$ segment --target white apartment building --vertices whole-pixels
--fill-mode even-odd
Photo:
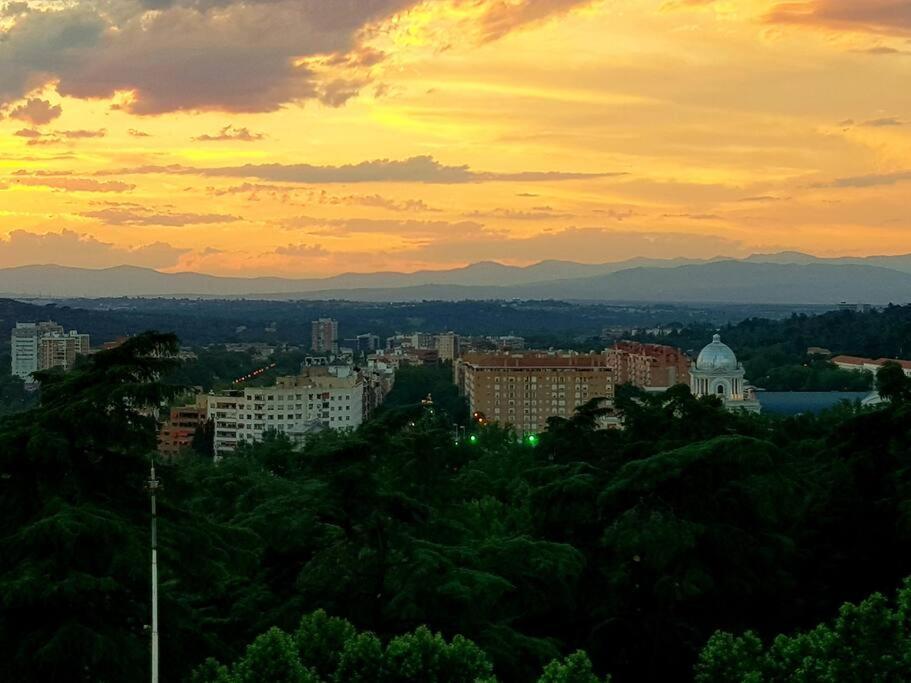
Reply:
[[[11,334],[11,373],[28,382],[32,380],[32,375],[35,371],[58,367],[68,370],[73,367],[77,355],[89,353],[89,335],[81,334],[74,330],[65,333],[62,326],[51,321],[34,323],[17,323]]]
[[[332,369],[336,374],[314,370],[306,374],[279,378],[273,387],[253,387],[208,397],[208,416],[214,420],[214,445],[216,455],[223,455],[234,451],[239,443],[260,441],[265,433],[272,430],[284,433],[294,441],[301,442],[310,434],[323,429],[354,429],[363,422],[365,415],[364,381],[360,375],[345,367]]]

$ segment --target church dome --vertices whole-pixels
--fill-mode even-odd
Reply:
[[[732,349],[721,341],[720,335],[715,334],[711,343],[705,346],[699,354],[695,364],[698,370],[714,371],[727,370],[736,370],[738,366],[737,358]]]

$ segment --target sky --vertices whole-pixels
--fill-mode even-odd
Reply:
[[[312,277],[339,273],[453,268],[487,259],[521,266],[552,258],[598,264],[641,256],[703,258],[792,250],[827,256],[911,253],[911,0],[0,0],[0,267],[45,263],[96,268],[123,265],[239,276]]]

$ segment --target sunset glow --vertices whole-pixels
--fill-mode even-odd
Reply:
[[[550,258],[603,263],[634,257],[714,257],[793,249],[825,256],[911,253],[911,11],[903,0],[598,0],[375,0],[104,2],[51,0],[0,4],[0,267],[42,263],[95,267],[131,264],[165,270],[237,275],[317,276],[343,272],[448,268],[484,260],[523,265]]]

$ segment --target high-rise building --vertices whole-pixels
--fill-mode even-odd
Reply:
[[[522,353],[467,353],[454,362],[454,377],[460,391],[468,400],[470,412],[482,414],[488,420],[513,425],[521,435],[545,430],[548,417],[570,418],[577,408],[593,399],[613,400],[614,391],[613,373],[604,354],[580,354],[573,352],[543,352],[529,351]]]
[[[437,335],[436,340],[436,346],[440,360],[447,361],[453,361],[459,356],[460,350],[460,339],[458,335],[451,331]]]
[[[321,318],[311,322],[311,350],[320,353],[325,353],[337,350],[338,334],[338,321],[330,318]]]
[[[34,372],[57,367],[68,370],[74,366],[76,356],[89,353],[89,335],[77,333],[74,329],[65,334],[63,327],[51,321],[35,323],[17,323],[11,334],[11,373],[27,381],[31,381]]]

